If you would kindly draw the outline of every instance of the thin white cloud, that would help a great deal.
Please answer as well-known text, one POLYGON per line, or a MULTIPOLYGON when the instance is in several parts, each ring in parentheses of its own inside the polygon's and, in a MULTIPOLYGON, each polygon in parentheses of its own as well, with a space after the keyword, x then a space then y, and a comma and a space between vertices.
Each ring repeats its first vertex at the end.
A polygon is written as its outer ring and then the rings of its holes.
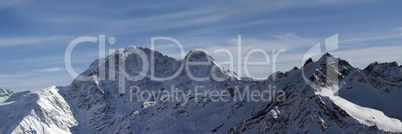
POLYGON ((357 38, 342 40, 339 41, 340 44, 347 44, 358 43, 371 41, 380 40, 391 39, 400 38, 402 37, 402 33, 394 33, 396 34, 380 35, 369 37, 357 38))
POLYGON ((402 30, 402 27, 396 27, 398 28, 394 28, 394 30, 398 30, 396 31, 402 30))
POLYGON ((45 37, 18 37, 0 38, 0 48, 3 47, 17 46, 24 45, 37 45, 39 44, 46 45, 45 43, 61 41, 62 40, 70 39, 68 37, 62 36, 47 36, 45 37))
POLYGON ((6 8, 15 7, 19 5, 27 3, 33 1, 31 0, 0 0, 0 8, 6 8))
POLYGON ((392 62, 396 61, 400 64, 402 63, 402 59, 401 54, 402 46, 386 46, 382 47, 375 47, 356 49, 352 50, 338 51, 333 52, 334 55, 338 55, 341 58, 347 60, 352 65, 356 67, 363 68, 364 68, 371 63, 376 62, 382 62, 380 63, 387 62, 392 62))
MULTIPOLYGON (((268 50, 277 49, 275 50, 283 49, 287 49, 287 51, 301 48, 306 47, 312 46, 317 43, 319 42, 319 40, 308 38, 301 37, 294 34, 285 34, 283 35, 273 35, 274 39, 264 39, 246 38, 242 37, 241 41, 242 47, 244 50, 249 51, 249 49, 258 48, 268 50)), ((226 42, 232 46, 226 47, 229 49, 237 49, 237 45, 238 39, 234 38, 229 40, 226 42)), ((219 48, 215 48, 213 49, 217 49, 219 48)), ((220 47, 222 46, 217 46, 220 47)))
POLYGON ((52 72, 56 72, 65 71, 65 69, 61 67, 49 67, 51 68, 35 69, 27 71, 25 71, 13 74, 6 73, 2 74, 0 74, 0 79, 7 78, 13 78, 26 77, 40 74, 52 72))
POLYGON ((0 74, 0 79, 7 78, 13 78, 24 77, 29 76, 32 74, 0 74))
POLYGON ((0 88, 9 89, 15 91, 23 91, 27 90, 34 91, 42 89, 50 85, 65 86, 71 83, 73 79, 65 72, 60 72, 49 75, 50 74, 37 74, 28 76, 20 77, 9 77, 1 78, 0 76, 0 88))
POLYGON ((4 88, 9 89, 15 91, 31 90, 32 91, 39 90, 49 85, 65 86, 72 82, 73 78, 66 72, 64 68, 60 67, 49 67, 51 68, 35 69, 21 72, 13 73, 0 74, 0 88, 4 88))
POLYGON ((152 30, 158 30, 158 31, 170 28, 186 27, 202 25, 205 25, 220 21, 225 17, 208 10, 196 10, 194 11, 183 12, 157 15, 151 17, 147 17, 124 19, 109 21, 98 21, 101 22, 105 22, 105 27, 113 27, 113 29, 120 29, 119 33, 130 32, 148 32, 152 30), (129 29, 133 29, 133 31, 127 30, 129 29))
POLYGON ((260 24, 265 24, 273 22, 273 20, 266 19, 268 20, 260 20, 248 21, 247 23, 235 24, 223 26, 210 27, 202 29, 199 29, 185 33, 185 36, 193 36, 207 34, 217 32, 215 31, 226 30, 231 29, 244 28, 255 26, 262 25, 260 24))
POLYGON ((37 70, 37 72, 54 72, 63 71, 66 69, 59 67, 53 67, 49 68, 46 68, 37 70))

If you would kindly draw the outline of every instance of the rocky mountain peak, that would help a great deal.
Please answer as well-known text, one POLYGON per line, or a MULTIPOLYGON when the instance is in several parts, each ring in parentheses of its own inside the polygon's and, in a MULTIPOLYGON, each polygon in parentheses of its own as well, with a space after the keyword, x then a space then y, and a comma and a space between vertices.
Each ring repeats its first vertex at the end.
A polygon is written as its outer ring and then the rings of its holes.
POLYGON ((378 77, 385 80, 393 82, 402 82, 402 72, 399 66, 396 62, 382 63, 374 62, 369 65, 363 70, 366 75, 371 77, 376 78, 378 77))
POLYGON ((213 59, 210 55, 209 56, 205 50, 191 50, 186 56, 184 59, 185 60, 189 59, 188 60, 188 61, 193 62, 202 62, 213 61, 213 59))
POLYGON ((0 97, 3 96, 8 96, 13 93, 13 92, 7 89, 4 89, 0 88, 0 97))
POLYGON ((0 87, 0 102, 3 101, 13 94, 13 92, 7 89, 8 90, 4 89, 1 89, 0 87))

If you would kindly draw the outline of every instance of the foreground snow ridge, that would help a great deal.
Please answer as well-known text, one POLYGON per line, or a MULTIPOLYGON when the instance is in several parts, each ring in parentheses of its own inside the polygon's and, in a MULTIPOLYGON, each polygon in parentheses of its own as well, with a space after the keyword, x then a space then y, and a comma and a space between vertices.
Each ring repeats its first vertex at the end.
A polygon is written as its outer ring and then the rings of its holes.
POLYGON ((179 69, 181 65, 189 64, 184 60, 177 60, 147 48, 135 47, 126 47, 110 55, 103 60, 95 60, 89 68, 72 82, 69 86, 63 87, 50 86, 41 90, 34 92, 27 91, 14 93, 8 90, 0 89, 0 133, 100 133, 104 134, 115 133, 383 133, 402 132, 402 109, 399 104, 402 100, 402 67, 395 62, 389 63, 373 63, 362 70, 351 66, 348 62, 325 53, 318 61, 313 61, 306 64, 299 69, 295 68, 286 72, 276 72, 264 80, 256 80, 249 78, 239 78, 235 73, 220 66, 206 52, 194 51, 189 57, 189 61, 211 61, 212 65, 194 65, 189 67, 189 71, 179 69), (130 75, 135 76, 141 73, 141 56, 135 53, 142 50, 150 62, 151 53, 155 53, 155 68, 154 75, 158 77, 170 76, 179 70, 177 77, 168 80, 156 81, 151 80, 151 71, 143 73, 145 77, 138 81, 119 80, 119 72, 109 73, 122 67, 130 75), (154 98, 147 101, 130 101, 132 97, 128 90, 123 93, 118 89, 122 82, 126 90, 133 86, 149 91, 159 93, 174 87, 184 90, 184 94, 176 94, 158 99, 154 98), (271 101, 241 101, 233 99, 239 94, 234 89, 256 91, 266 91, 271 87, 284 92, 272 92, 268 97, 279 96, 284 98, 271 101), (196 99, 197 95, 190 93, 196 86, 203 86, 200 90, 211 91, 226 91, 230 94, 224 97, 227 101, 212 101, 213 97, 204 96, 205 99, 196 99), (198 77, 206 77, 211 78, 203 81, 197 81, 190 78, 186 73, 190 73, 198 77), (189 101, 172 101, 172 98, 178 98, 183 96, 188 97, 189 101), (229 78, 222 81, 217 81, 212 77, 229 78), (119 58, 124 59, 125 64, 115 61, 119 58), (100 75, 106 75, 106 79, 102 79, 100 75), (213 76, 205 72, 213 72, 213 76), (331 81, 336 77, 338 81, 331 81))

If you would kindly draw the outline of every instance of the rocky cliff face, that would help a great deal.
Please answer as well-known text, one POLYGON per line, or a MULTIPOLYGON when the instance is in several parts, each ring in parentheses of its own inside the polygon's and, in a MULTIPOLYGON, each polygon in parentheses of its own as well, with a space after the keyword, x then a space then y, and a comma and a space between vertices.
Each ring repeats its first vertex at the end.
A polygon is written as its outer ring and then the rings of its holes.
POLYGON ((83 73, 79 76, 68 87, 58 87, 52 86, 36 92, 27 92, 13 93, 0 89, 0 99, 2 95, 5 101, 0 101, 0 131, 10 133, 130 133, 277 133, 319 133, 323 132, 338 133, 373 133, 402 132, 401 113, 398 103, 401 99, 397 96, 402 96, 401 68, 395 63, 373 63, 363 70, 352 67, 345 61, 326 54, 317 61, 311 61, 307 63, 300 69, 296 68, 286 72, 279 72, 272 74, 267 80, 259 80, 241 79, 234 73, 221 67, 208 55, 202 51, 191 51, 184 59, 179 61, 146 48, 132 47, 121 49, 102 60, 97 60, 83 73), (258 91, 265 94, 256 95, 255 98, 247 98, 247 92, 258 91), (133 94, 133 86, 137 90, 146 91, 151 94, 133 94), (140 80, 129 80, 127 76, 142 76, 140 80), (178 93, 170 94, 165 92, 180 89, 178 93), (191 62, 204 62, 210 64, 196 65, 191 62), (171 79, 158 79, 170 76, 176 76, 171 79), (226 93, 217 96, 212 93, 226 93), (146 67, 146 62, 154 64, 146 67), (125 74, 117 70, 125 70, 125 74), (204 78, 198 80, 191 77, 204 78), (143 71, 144 67, 149 70, 143 71))

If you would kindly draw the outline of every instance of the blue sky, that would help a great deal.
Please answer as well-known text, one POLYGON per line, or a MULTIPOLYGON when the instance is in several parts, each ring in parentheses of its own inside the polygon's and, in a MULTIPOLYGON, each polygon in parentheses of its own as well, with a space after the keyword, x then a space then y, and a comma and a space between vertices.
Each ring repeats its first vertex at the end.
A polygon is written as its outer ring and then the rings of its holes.
MULTIPOLYGON (((165 36, 174 38, 182 43, 186 52, 193 49, 205 49, 218 61, 226 61, 226 56, 212 53, 214 49, 224 48, 236 51, 237 35, 242 34, 242 45, 245 49, 260 48, 269 52, 273 49, 287 49, 278 58, 277 71, 286 71, 296 66, 300 67, 302 55, 314 45, 335 34, 339 34, 339 49, 331 53, 349 61, 355 67, 363 68, 374 61, 385 62, 397 61, 402 64, 402 7, 402 1, 350 0, 314 0, 300 1, 296 0, 276 1, 207 1, 190 2, 186 1, 111 1, 107 0, 91 1, 84 1, 74 0, 66 2, 40 0, 0 0, 0 88, 10 89, 15 91, 30 90, 38 90, 52 84, 62 86, 70 84, 73 79, 67 72, 64 66, 64 55, 69 42, 81 36, 97 36, 103 33, 107 37, 115 37, 117 42, 113 45, 107 45, 107 49, 116 49, 131 45, 146 47, 150 47, 150 37, 165 36)), ((73 66, 77 72, 83 72, 98 56, 98 45, 94 43, 83 43, 74 48, 72 60, 73 66)), ((178 47, 168 47, 170 42, 160 42, 159 46, 166 48, 158 50, 164 54, 180 59, 178 47)), ((272 73, 272 65, 254 67, 251 73, 258 77, 265 77, 272 73)), ((262 60, 261 55, 256 54, 251 56, 253 60, 262 60)))

